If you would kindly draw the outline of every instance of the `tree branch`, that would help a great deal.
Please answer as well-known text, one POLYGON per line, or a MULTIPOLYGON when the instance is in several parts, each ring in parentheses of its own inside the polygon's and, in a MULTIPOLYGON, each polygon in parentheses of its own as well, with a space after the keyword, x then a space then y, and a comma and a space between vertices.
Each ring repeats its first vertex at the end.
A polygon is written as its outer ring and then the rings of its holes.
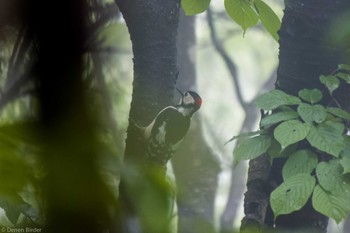
POLYGON ((239 86, 238 75, 237 68, 233 61, 232 60, 226 52, 221 43, 217 37, 217 33, 216 30, 215 25, 212 18, 212 12, 210 8, 210 6, 207 11, 207 20, 210 31, 211 38, 215 48, 220 55, 224 61, 231 75, 234 85, 236 95, 239 102, 244 109, 246 109, 247 104, 244 100, 241 90, 239 86))

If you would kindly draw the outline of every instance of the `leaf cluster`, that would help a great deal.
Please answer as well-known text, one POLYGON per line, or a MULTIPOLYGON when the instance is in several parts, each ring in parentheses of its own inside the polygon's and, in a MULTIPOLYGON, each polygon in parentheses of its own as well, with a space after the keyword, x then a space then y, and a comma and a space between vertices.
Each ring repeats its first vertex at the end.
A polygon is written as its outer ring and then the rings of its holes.
MULTIPOLYGON (((319 89, 303 89, 298 92, 298 96, 290 95, 280 90, 273 90, 258 97, 255 102, 258 107, 266 112, 260 123, 260 130, 240 135, 241 141, 234 150, 234 156, 237 161, 257 158, 263 154, 268 154, 271 160, 278 157, 283 157, 287 159, 282 170, 283 182, 271 193, 270 203, 276 219, 280 215, 287 214, 301 209, 311 197, 314 209, 323 214, 334 219, 338 223, 350 213, 350 142, 349 129, 347 123, 350 119, 350 114, 339 106, 335 107, 326 106, 322 104, 323 94, 319 89)), ((332 95, 341 83, 350 83, 350 65, 339 65, 337 73, 326 76, 320 75, 320 82, 326 86, 336 105, 336 99, 332 95)))
MULTIPOLYGON (((279 38, 277 32, 281 25, 281 21, 275 13, 264 1, 260 0, 224 0, 224 3, 227 14, 239 25, 240 25, 244 32, 249 28, 254 26, 260 21, 265 28, 277 42, 279 38)), ((209 6, 211 0, 182 0, 182 6, 187 16, 188 15, 193 15, 204 12, 209 6)))

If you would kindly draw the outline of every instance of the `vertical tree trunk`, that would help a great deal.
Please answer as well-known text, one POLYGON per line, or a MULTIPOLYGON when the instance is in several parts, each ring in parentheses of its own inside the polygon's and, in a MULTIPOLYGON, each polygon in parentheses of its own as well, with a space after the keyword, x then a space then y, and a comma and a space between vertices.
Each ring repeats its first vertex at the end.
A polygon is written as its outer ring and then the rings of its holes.
MULTIPOLYGON (((314 0, 310 1, 294 0, 286 1, 285 14, 283 18, 280 33, 280 62, 277 74, 276 88, 280 89, 290 94, 297 95, 298 91, 304 88, 318 88, 324 90, 318 79, 321 74, 329 74, 336 69, 339 63, 345 63, 345 51, 339 46, 330 43, 327 38, 331 24, 335 18, 342 13, 344 9, 349 8, 349 3, 345 0, 314 0)), ((269 193, 277 185, 281 183, 281 171, 284 161, 282 160, 275 160, 271 169, 270 175, 266 176, 270 166, 266 166, 263 178, 258 178, 259 168, 254 168, 258 164, 262 164, 263 157, 250 161, 255 165, 250 167, 248 183, 248 190, 246 194, 245 205, 245 211, 246 215, 241 228, 249 228, 247 223, 255 222, 258 226, 265 222, 267 224, 273 226, 273 218, 271 210, 267 206, 269 193), (258 196, 253 197, 257 190, 264 190, 265 196, 260 201, 258 196), (265 214, 257 216, 252 209, 262 209, 265 214), (255 181, 252 183, 252 177, 256 177, 255 181)), ((326 232, 328 218, 320 214, 313 209, 310 201, 304 208, 291 214, 278 217, 275 223, 277 228, 282 229, 293 229, 293 232, 305 231, 310 232, 326 232)), ((336 94, 341 96, 340 100, 349 99, 349 90, 339 90, 336 94)), ((327 104, 331 102, 330 96, 324 92, 325 96, 323 101, 327 104)), ((347 106, 350 104, 342 101, 343 106, 347 106)))
MULTIPOLYGON (((178 218, 178 233, 205 233, 214 232, 214 208, 217 185, 218 174, 220 170, 218 162, 210 148, 208 147, 203 135, 200 118, 200 114, 197 114, 192 121, 190 130, 186 136, 184 141, 172 160, 175 174, 178 193, 177 194, 178 218)), ((195 50, 195 43, 196 39, 195 30, 195 17, 186 17, 182 11, 180 17, 178 47, 179 79, 178 87, 184 91, 196 89, 195 50)))
POLYGON ((26 22, 34 36, 35 48, 37 52, 37 57, 31 59, 36 62, 34 76, 38 85, 38 95, 40 106, 39 117, 40 131, 43 141, 41 149, 42 160, 45 170, 45 179, 43 183, 43 194, 46 205, 46 227, 45 232, 101 232, 106 229, 110 219, 108 209, 113 202, 112 198, 101 178, 97 166, 97 146, 94 128, 94 124, 85 99, 85 88, 82 81, 84 42, 86 35, 86 0, 80 0, 75 1, 65 0, 56 3, 54 7, 49 6, 45 0, 27 1, 26 22), (50 20, 49 27, 46 20, 50 20))
POLYGON ((166 184, 165 176, 163 172, 166 164, 159 164, 160 170, 154 167, 145 167, 147 160, 145 156, 146 148, 139 126, 146 126, 153 120, 158 112, 167 105, 171 105, 177 75, 176 44, 178 21, 180 5, 180 0, 116 0, 128 27, 133 47, 134 76, 132 100, 129 118, 129 123, 124 162, 124 166, 128 171, 122 175, 120 190, 120 202, 123 213, 130 216, 121 218, 128 222, 136 217, 140 223, 144 232, 168 232, 168 217, 166 211, 167 193, 163 189, 166 184), (144 196, 148 200, 141 200, 140 193, 144 196))

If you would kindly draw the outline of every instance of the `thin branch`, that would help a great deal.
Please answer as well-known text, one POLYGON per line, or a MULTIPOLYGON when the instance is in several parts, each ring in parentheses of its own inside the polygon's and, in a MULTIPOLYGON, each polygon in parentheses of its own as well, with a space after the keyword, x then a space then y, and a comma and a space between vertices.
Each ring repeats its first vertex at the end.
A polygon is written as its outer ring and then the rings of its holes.
POLYGON ((231 75, 232 79, 234 83, 235 92, 238 100, 241 106, 246 110, 247 104, 244 100, 241 90, 239 86, 238 75, 237 68, 236 66, 223 47, 222 44, 217 37, 217 33, 216 30, 215 25, 212 18, 212 12, 210 8, 210 6, 207 11, 207 19, 210 30, 210 32, 211 38, 215 48, 220 55, 224 61, 231 75))
POLYGON ((1 94, 0 103, 0 113, 7 104, 20 97, 31 94, 33 92, 21 92, 20 90, 23 85, 30 79, 26 76, 28 75, 22 75, 15 83, 8 88, 1 94))
POLYGON ((4 89, 5 89, 5 91, 11 87, 16 81, 20 75, 21 71, 21 66, 23 66, 26 54, 30 48, 31 44, 30 33, 24 25, 20 30, 11 56, 8 71, 4 89))

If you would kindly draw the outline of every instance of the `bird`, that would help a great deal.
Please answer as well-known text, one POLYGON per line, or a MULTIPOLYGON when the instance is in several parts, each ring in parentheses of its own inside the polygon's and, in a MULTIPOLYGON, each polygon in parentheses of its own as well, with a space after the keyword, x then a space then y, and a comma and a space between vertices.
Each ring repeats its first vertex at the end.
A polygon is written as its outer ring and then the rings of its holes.
POLYGON ((165 107, 160 111, 149 125, 144 128, 144 135, 147 145, 147 151, 146 155, 148 160, 154 163, 164 166, 180 145, 189 129, 192 117, 200 108, 202 104, 202 99, 195 91, 187 91, 183 93, 177 89, 181 93, 181 98, 179 104, 165 107))

